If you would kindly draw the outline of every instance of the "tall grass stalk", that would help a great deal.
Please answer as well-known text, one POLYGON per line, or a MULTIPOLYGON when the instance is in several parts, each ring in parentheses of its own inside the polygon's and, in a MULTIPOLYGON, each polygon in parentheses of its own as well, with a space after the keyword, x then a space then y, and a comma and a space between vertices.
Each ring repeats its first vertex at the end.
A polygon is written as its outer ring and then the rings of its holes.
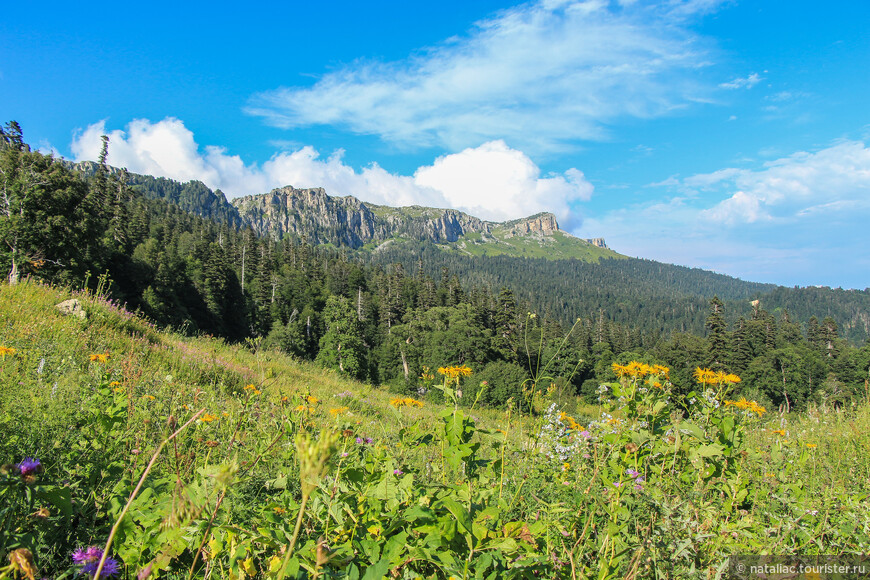
POLYGON ((113 541, 119 527, 123 519, 126 515, 132 503, 140 491, 148 474, 151 470, 164 447, 205 412, 205 407, 195 414, 185 423, 160 444, 150 460, 137 485, 134 489, 111 530, 96 571, 94 575, 95 580, 99 579, 107 558, 113 541))

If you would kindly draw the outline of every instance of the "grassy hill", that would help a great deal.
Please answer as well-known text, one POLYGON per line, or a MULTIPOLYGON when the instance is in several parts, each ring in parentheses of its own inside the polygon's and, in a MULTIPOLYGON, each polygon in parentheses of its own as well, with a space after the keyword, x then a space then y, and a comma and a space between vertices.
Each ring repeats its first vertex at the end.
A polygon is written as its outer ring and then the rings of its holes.
POLYGON ((419 397, 398 397, 377 386, 360 384, 261 348, 255 340, 236 346, 209 337, 187 338, 161 331, 119 306, 90 294, 26 283, 0 289, 0 576, 18 578, 92 576, 104 558, 103 571, 142 578, 581 578, 714 577, 728 572, 730 554, 832 554, 847 557, 870 552, 870 488, 865 469, 870 448, 870 413, 866 402, 848 410, 818 407, 801 416, 772 414, 749 401, 730 401, 727 391, 737 378, 700 373, 698 392, 679 402, 671 392, 667 370, 638 363, 615 369, 622 379, 601 389, 602 407, 578 407, 543 378, 527 387, 527 398, 499 411, 477 409, 461 393, 473 391, 474 369, 452 367, 424 374, 419 397), (87 318, 61 314, 55 305, 71 297, 79 300, 87 318))
POLYGON ((597 262, 603 258, 625 259, 626 257, 610 249, 598 247, 588 242, 561 231, 557 231, 545 236, 510 236, 507 227, 501 226, 494 229, 490 237, 476 232, 463 235, 459 241, 448 244, 441 247, 472 256, 505 256, 535 258, 543 258, 551 260, 575 259, 586 262, 597 262))

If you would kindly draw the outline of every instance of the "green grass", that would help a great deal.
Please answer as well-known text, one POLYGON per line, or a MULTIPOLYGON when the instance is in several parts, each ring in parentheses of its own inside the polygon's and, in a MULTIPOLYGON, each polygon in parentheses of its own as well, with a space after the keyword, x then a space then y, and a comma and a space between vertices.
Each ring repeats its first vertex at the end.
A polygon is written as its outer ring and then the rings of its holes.
POLYGON ((454 243, 438 246, 440 247, 474 256, 507 256, 551 259, 555 260, 572 258, 589 262, 597 262, 603 258, 625 259, 625 256, 606 248, 600 248, 580 239, 560 231, 555 232, 547 236, 539 236, 529 235, 508 237, 506 228, 496 228, 491 237, 485 238, 478 233, 467 234, 454 243))
POLYGON ((870 405, 863 401, 845 409, 815 408, 804 414, 755 416, 724 404, 725 396, 682 409, 662 377, 630 377, 609 385, 601 405, 588 405, 560 392, 534 389, 528 400, 537 413, 457 407, 450 403, 460 382, 444 379, 434 397, 406 407, 384 387, 359 383, 260 347, 256 341, 234 346, 210 337, 190 338, 160 331, 116 305, 87 294, 25 283, 0 288, 0 463, 0 577, 24 577, 31 562, 38 577, 71 578, 78 569, 69 557, 78 547, 105 546, 130 578, 146 569, 167 578, 381 578, 711 578, 724 575, 730 554, 862 554, 870 551, 870 405), (78 296, 89 315, 86 320, 60 315, 54 304, 78 296), (26 456, 40 459, 43 471, 24 478, 18 465, 26 456))

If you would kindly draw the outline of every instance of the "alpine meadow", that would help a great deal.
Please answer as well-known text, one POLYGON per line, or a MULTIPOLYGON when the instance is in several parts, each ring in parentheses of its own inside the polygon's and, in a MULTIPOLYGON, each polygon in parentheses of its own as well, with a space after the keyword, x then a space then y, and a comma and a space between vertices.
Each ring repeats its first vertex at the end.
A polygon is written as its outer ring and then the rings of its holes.
POLYGON ((188 2, 102 5, 49 1, 4 5, 0 43, 0 580, 646 580, 849 580, 870 577, 870 111, 869 2, 794 0, 496 0, 424 2, 188 2))
MULTIPOLYGON (((511 248, 558 243, 581 257, 486 256, 463 251, 469 223, 437 241, 407 237, 414 228, 431 234, 469 217, 422 209, 393 235, 352 244, 366 229, 364 220, 332 220, 349 212, 304 209, 298 214, 315 223, 276 236, 255 232, 246 216, 205 186, 127 174, 104 163, 81 169, 30 150, 14 122, 3 132, 3 266, 9 277, 0 289, 3 497, 0 549, 8 559, 2 575, 13 578, 91 576, 275 578, 717 577, 728 573, 731 554, 863 554, 870 545, 866 471, 870 422, 868 366, 866 291, 783 289, 621 256, 599 246, 541 227, 538 216, 518 224, 477 224, 484 233, 465 242, 511 248), (508 244, 493 233, 514 228, 508 244), (717 287, 726 299, 702 298, 717 287), (565 312, 588 313, 570 321, 565 312)), ((314 191, 317 202, 366 205, 314 191)))

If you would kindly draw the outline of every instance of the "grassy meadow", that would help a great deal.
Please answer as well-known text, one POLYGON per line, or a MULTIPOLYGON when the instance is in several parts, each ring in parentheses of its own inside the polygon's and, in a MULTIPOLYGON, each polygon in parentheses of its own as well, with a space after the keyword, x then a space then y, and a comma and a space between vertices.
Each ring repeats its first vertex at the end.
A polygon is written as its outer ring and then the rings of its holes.
POLYGON ((544 372, 509 409, 482 409, 461 396, 475 382, 474 370, 464 366, 433 369, 420 378, 420 396, 398 396, 379 386, 361 384, 261 347, 257 340, 234 346, 210 337, 189 338, 165 332, 99 296, 28 283, 0 288, 0 578, 363 578, 495 579, 500 578, 730 578, 729 557, 736 554, 870 554, 870 401, 839 408, 814 407, 802 414, 781 415, 732 394, 740 377, 698 369, 696 390, 685 398, 673 395, 666 368, 633 363, 615 369, 622 380, 599 387, 599 400, 590 405, 552 389, 544 372), (88 315, 85 319, 60 313, 55 304, 76 297, 88 315))

